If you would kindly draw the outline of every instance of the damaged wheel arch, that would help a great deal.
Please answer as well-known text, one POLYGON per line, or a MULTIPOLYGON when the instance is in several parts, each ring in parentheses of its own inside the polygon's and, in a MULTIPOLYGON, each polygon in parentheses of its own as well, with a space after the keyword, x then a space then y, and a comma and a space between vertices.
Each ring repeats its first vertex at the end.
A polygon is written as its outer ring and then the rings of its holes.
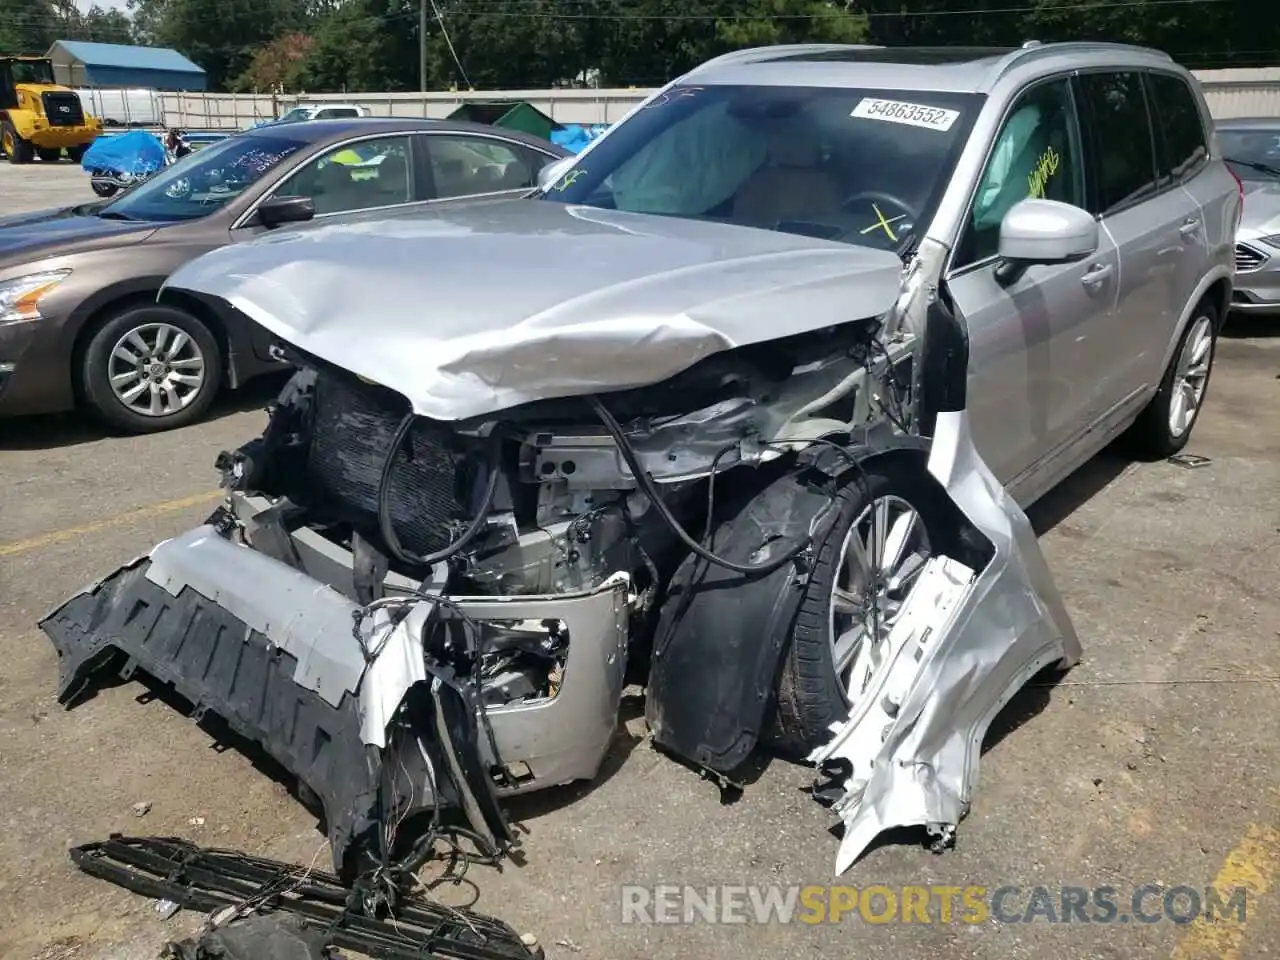
POLYGON ((806 556, 763 577, 748 577, 689 556, 673 577, 657 628, 649 678, 646 715, 656 743, 697 764, 726 775, 738 768, 762 739, 790 754, 808 753, 829 738, 829 725, 843 719, 835 702, 829 658, 807 674, 794 665, 828 639, 825 625, 805 615, 829 603, 832 555, 869 496, 908 490, 912 498, 925 503, 940 551, 970 555, 981 543, 927 471, 927 440, 898 435, 883 444, 820 448, 792 470, 739 500, 717 520, 712 545, 719 555, 742 562, 764 560, 770 545, 792 541, 821 523, 822 533, 806 556), (806 702, 796 683, 822 684, 821 693, 806 702))

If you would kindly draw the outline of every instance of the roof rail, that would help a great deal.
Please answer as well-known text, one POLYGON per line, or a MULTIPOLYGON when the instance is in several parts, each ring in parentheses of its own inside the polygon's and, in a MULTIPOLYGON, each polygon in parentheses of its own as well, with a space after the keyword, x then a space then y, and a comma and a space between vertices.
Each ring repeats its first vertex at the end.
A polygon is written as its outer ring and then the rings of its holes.
POLYGON ((708 67, 740 63, 747 63, 765 61, 788 55, 857 49, 884 49, 884 45, 858 44, 815 43, 811 44, 783 44, 751 47, 728 52, 696 66, 684 76, 693 75, 708 67))
POLYGON ((1018 49, 1006 55, 999 64, 996 73, 1002 75, 1013 67, 1031 60, 1064 52, 1091 52, 1122 51, 1152 55, 1171 61, 1174 59, 1167 52, 1152 48, 1136 45, 1102 41, 1069 41, 1045 43, 1037 40, 1027 40, 1018 49))

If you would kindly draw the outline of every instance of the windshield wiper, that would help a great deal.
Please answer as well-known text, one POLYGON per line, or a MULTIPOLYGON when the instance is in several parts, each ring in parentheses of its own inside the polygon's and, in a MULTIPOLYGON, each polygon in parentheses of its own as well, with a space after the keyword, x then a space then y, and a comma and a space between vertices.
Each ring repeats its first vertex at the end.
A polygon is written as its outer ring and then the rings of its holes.
POLYGON ((138 219, 119 212, 108 210, 98 211, 96 215, 98 218, 112 220, 131 222, 140 222, 138 219))
POLYGON ((1280 177, 1280 168, 1259 162, 1229 158, 1225 158, 1228 163, 1234 164, 1273 176, 1280 177))

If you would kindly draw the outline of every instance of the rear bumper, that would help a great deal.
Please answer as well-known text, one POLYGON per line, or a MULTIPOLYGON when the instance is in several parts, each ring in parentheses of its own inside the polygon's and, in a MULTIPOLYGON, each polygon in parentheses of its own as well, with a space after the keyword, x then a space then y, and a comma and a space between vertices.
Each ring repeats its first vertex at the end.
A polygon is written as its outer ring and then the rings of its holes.
MULTIPOLYGON (((302 571, 223 537, 206 524, 155 547, 152 552, 73 597, 40 621, 60 656, 59 701, 68 705, 102 674, 130 676, 138 667, 195 704, 194 715, 215 714, 239 735, 255 742, 316 794, 324 808, 337 869, 342 870, 350 847, 371 835, 381 810, 431 809, 434 799, 421 777, 384 783, 382 756, 402 743, 406 730, 404 705, 413 688, 427 689, 436 673, 422 643, 423 622, 432 605, 424 601, 391 630, 368 663, 353 630, 356 603, 302 571)), ((625 672, 627 585, 623 580, 582 595, 509 598, 451 598, 475 622, 556 619, 565 624, 570 640, 563 685, 553 697, 488 708, 493 740, 457 738, 473 755, 461 759, 481 771, 501 766, 512 775, 511 785, 500 790, 492 783, 480 785, 493 792, 525 792, 594 776, 612 740, 625 672)), ((430 730, 412 729, 408 739, 432 740, 430 730)), ((438 784, 441 803, 452 804, 455 793, 438 784)), ((415 757, 416 744, 401 759, 415 757)))

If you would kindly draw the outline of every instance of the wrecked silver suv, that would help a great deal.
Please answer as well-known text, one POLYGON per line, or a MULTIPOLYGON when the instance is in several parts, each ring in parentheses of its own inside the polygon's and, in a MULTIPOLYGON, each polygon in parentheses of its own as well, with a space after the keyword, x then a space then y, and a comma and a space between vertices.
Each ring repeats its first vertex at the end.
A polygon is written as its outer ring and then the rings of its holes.
POLYGON ((229 499, 205 524, 175 538, 54 610, 42 624, 62 654, 60 697, 69 703, 100 671, 142 669, 257 743, 297 776, 323 808, 338 868, 415 854, 414 838, 394 835, 411 814, 462 815, 473 837, 498 850, 513 841, 499 799, 594 776, 609 747, 625 683, 643 682, 653 740, 691 765, 730 777, 760 742, 820 764, 847 829, 841 868, 886 826, 924 824, 944 840, 966 811, 984 730, 1015 690, 1045 665, 1075 662, 1080 649, 1024 515, 974 449, 966 407, 968 338, 939 282, 949 247, 925 228, 981 104, 958 93, 910 96, 942 104, 912 127, 860 106, 871 94, 849 86, 744 88, 741 57, 687 78, 649 99, 534 199, 280 232, 207 255, 174 274, 169 286, 228 304, 268 329, 298 371, 273 406, 264 434, 218 460, 229 499), (848 118, 864 152, 913 145, 925 196, 899 196, 912 215, 887 210, 898 188, 864 189, 829 223, 783 212, 785 197, 748 184, 765 139, 804 133, 804 116, 848 118), (703 103, 719 116, 702 140, 664 135, 703 103), (561 203, 576 183, 592 194, 561 203), (665 176, 679 158, 685 177, 665 176))

